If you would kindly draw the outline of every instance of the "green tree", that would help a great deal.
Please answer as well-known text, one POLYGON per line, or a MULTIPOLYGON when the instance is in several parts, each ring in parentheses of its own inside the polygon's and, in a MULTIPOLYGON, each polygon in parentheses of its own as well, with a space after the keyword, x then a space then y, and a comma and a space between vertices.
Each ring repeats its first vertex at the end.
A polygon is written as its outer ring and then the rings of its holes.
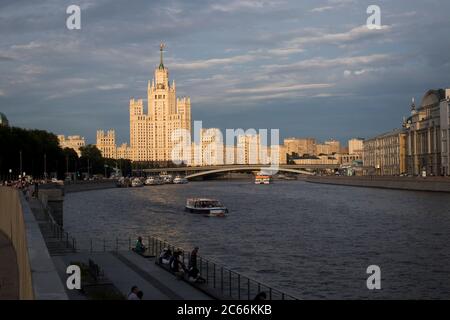
POLYGON ((80 171, 85 172, 91 174, 103 174, 104 170, 104 159, 101 154, 101 151, 94 145, 90 144, 80 148, 81 155, 80 160, 80 171))

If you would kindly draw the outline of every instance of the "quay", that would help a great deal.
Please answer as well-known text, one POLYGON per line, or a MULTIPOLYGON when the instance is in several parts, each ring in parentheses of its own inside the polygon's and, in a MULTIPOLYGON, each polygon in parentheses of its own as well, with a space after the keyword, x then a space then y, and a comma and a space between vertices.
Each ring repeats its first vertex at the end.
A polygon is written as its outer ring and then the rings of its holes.
POLYGON ((441 192, 450 192, 450 178, 446 177, 411 177, 389 176, 312 176, 308 176, 304 181, 312 183, 316 183, 362 187, 392 189, 416 191, 441 192))

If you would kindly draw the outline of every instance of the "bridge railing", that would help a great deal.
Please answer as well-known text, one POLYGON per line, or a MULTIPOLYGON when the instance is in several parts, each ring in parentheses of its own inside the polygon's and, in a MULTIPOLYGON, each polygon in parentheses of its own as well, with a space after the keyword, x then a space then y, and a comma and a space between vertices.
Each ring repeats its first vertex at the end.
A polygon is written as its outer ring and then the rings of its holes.
MULTIPOLYGON (((296 297, 256 280, 250 278, 220 264, 212 260, 199 255, 196 260, 198 269, 202 278, 205 280, 205 285, 210 293, 214 296, 221 299, 252 300, 258 293, 265 292, 267 300, 299 300, 296 297)), ((130 238, 117 238, 113 239, 97 238, 83 238, 73 241, 74 251, 79 252, 88 252, 92 253, 101 252, 115 252, 128 250, 132 250, 135 246, 135 239, 130 238)), ((143 244, 147 247, 146 254, 158 258, 163 249, 169 249, 173 252, 180 251, 180 261, 188 268, 191 256, 189 252, 164 240, 154 237, 143 237, 143 244)))

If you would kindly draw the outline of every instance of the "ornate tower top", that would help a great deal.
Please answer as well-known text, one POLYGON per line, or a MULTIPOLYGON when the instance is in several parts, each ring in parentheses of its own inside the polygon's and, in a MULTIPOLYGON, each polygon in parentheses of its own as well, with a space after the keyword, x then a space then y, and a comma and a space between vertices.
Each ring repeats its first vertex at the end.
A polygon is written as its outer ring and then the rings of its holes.
POLYGON ((165 47, 165 44, 161 42, 160 47, 160 62, 159 69, 164 69, 163 58, 163 51, 165 47))
POLYGON ((416 111, 415 99, 413 96, 411 106, 411 112, 413 115, 416 111))

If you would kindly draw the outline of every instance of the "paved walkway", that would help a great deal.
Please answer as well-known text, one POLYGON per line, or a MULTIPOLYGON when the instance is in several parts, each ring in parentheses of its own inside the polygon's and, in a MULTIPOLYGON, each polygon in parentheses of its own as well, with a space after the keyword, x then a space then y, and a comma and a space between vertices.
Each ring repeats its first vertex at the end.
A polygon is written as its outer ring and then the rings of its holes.
MULTIPOLYGON (((138 286, 144 293, 143 300, 210 300, 211 298, 183 281, 176 279, 173 275, 162 269, 155 264, 153 259, 144 258, 130 251, 120 251, 117 253, 77 253, 67 254, 63 256, 53 256, 53 260, 64 283, 67 276, 65 272, 66 267, 72 262, 82 262, 87 263, 90 258, 104 271, 106 277, 126 296, 133 285, 138 286)), ((69 299, 83 299, 84 297, 80 295, 75 291, 68 291, 69 299)))

